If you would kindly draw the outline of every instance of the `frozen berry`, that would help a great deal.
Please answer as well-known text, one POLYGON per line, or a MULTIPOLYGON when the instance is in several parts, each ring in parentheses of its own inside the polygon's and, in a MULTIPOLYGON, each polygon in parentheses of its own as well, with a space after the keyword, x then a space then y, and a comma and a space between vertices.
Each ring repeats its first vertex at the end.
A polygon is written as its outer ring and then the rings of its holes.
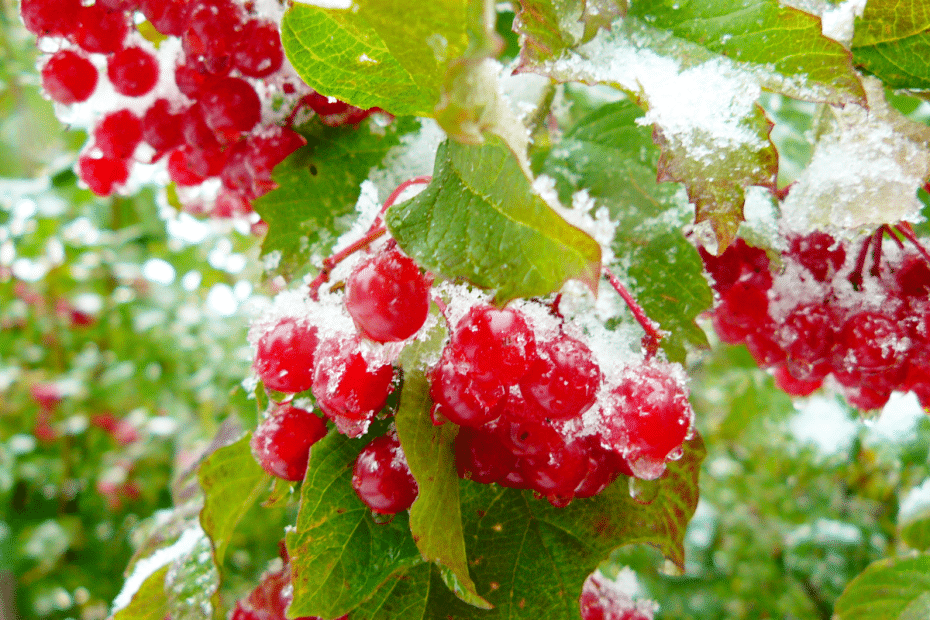
POLYGON ((234 141, 240 133, 248 131, 261 120, 261 103, 255 90, 251 84, 240 78, 227 77, 213 81, 201 93, 199 105, 205 123, 222 142, 229 143, 234 141))
POLYGON ((262 20, 254 19, 246 23, 243 28, 242 34, 238 39, 234 49, 233 58, 233 64, 243 75, 256 78, 264 78, 277 71, 283 63, 284 55, 278 27, 274 23, 262 20))
POLYGON ((531 364, 527 372, 520 381, 520 391, 527 401, 543 409, 549 417, 557 419, 568 419, 582 414, 593 405, 600 383, 601 373, 590 349, 581 341, 563 334, 552 340, 538 345, 539 357, 531 364))
POLYGON ((78 161, 78 174, 81 180, 86 183, 92 192, 99 196, 108 196, 113 192, 114 186, 122 184, 128 179, 129 171, 127 163, 121 159, 107 157, 95 158, 88 156, 81 156, 78 161))
POLYGON ((158 62, 152 54, 139 47, 127 47, 112 55, 109 60, 107 72, 110 80, 118 93, 132 97, 138 97, 144 95, 153 89, 158 79, 158 62))
POLYGON ((310 389, 313 383, 313 372, 318 340, 316 327, 286 316, 261 336, 258 342, 254 369, 266 387, 280 392, 295 393, 310 389))
POLYGON ((485 305, 479 305, 470 309, 468 313, 457 325, 448 345, 454 358, 469 364, 472 372, 480 379, 488 379, 495 377, 505 385, 515 385, 527 371, 530 363, 536 354, 535 336, 521 313, 513 308, 499 309, 485 305))
POLYGON ((312 445, 324 437, 327 432, 326 424, 321 417, 310 412, 285 404, 275 406, 271 414, 260 423, 251 440, 250 445, 255 458, 265 471, 272 475, 287 480, 298 481, 304 478, 312 445))
POLYGON ((101 149, 105 156, 120 159, 127 159, 131 157, 142 138, 142 124, 140 118, 127 109, 123 109, 106 115, 94 129, 94 135, 96 146, 101 149))
POLYGON ((418 494, 417 484, 411 473, 396 435, 392 433, 375 439, 365 447, 356 459, 353 471, 352 486, 359 498, 374 512, 384 514, 393 514, 409 508, 415 500, 418 494))
POLYGON ((62 50, 55 53, 42 68, 42 81, 44 89, 53 100, 62 104, 70 104, 87 100, 95 90, 98 77, 97 69, 88 59, 71 50, 62 50))

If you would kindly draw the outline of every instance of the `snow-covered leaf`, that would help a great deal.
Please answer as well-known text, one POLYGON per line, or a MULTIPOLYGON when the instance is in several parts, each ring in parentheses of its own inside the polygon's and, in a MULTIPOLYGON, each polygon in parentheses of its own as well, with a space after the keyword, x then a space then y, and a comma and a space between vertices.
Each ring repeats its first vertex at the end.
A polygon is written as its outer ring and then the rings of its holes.
POLYGON ((930 173, 930 128, 907 119, 886 103, 881 83, 873 79, 864 80, 868 96, 869 109, 854 105, 832 109, 833 121, 831 130, 820 136, 810 163, 800 176, 782 205, 782 214, 788 226, 801 231, 831 226, 848 228, 871 227, 918 217, 923 207, 916 194, 930 173))

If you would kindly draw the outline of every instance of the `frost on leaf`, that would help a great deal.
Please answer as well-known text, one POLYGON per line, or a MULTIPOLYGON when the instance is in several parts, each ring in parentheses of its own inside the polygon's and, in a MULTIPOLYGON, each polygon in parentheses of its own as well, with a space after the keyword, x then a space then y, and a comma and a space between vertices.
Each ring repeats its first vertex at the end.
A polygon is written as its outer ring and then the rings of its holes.
POLYGON ((870 227, 917 218, 923 205, 915 195, 930 173, 930 129, 905 119, 885 102, 881 83, 873 79, 865 80, 869 109, 853 105, 833 109, 834 122, 831 130, 822 136, 816 146, 811 163, 800 177, 781 207, 788 228, 802 231, 830 226, 846 228, 870 227))
POLYGON ((659 165, 659 179, 686 182, 690 200, 697 206, 697 221, 710 220, 721 248, 726 246, 742 220, 743 188, 750 185, 774 187, 778 156, 768 137, 770 124, 755 103, 762 90, 756 74, 722 56, 715 56, 686 42, 672 41, 632 18, 615 23, 611 31, 603 31, 591 41, 553 61, 537 65, 533 70, 563 81, 609 84, 627 92, 648 111, 641 124, 654 124, 656 141, 664 150, 659 165))

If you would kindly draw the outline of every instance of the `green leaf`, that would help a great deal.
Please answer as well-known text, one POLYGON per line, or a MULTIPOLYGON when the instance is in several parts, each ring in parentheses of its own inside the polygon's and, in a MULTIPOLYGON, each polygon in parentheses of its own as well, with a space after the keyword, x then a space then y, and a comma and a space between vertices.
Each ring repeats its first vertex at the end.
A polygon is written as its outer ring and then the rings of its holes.
POLYGON ((205 497, 205 503, 200 515, 200 523, 212 542, 216 565, 222 566, 226 550, 235 528, 242 517, 255 503, 263 491, 268 487, 271 477, 258 464, 252 455, 249 443, 251 435, 247 434, 238 441, 214 452, 200 465, 198 475, 205 497))
POLYGON ((590 236, 566 222, 536 194, 516 159, 500 140, 493 139, 483 146, 469 146, 446 142, 438 149, 433 181, 423 192, 411 200, 389 208, 386 219, 389 230, 400 246, 424 268, 450 278, 463 278, 477 285, 494 291, 496 302, 502 304, 514 298, 539 296, 557 290, 569 279, 578 279, 596 291, 600 270, 600 247, 590 236))
POLYGON ((395 115, 431 116, 439 99, 447 64, 462 55, 468 47, 466 28, 468 21, 467 2, 460 0, 442 0, 426 3, 409 0, 356 0, 351 10, 325 9, 295 2, 286 13, 282 23, 282 40, 286 54, 303 80, 319 92, 362 108, 379 107, 395 115), (417 19, 397 19, 415 14, 417 19))
POLYGON ((627 275, 633 283, 636 297, 651 318, 671 334, 662 343, 670 360, 684 362, 686 345, 707 346, 706 337, 694 319, 711 305, 712 295, 703 274, 700 256, 680 232, 686 217, 680 217, 682 200, 675 185, 657 183, 654 172, 660 154, 652 142, 650 129, 637 123, 643 112, 631 102, 622 101, 602 106, 578 121, 551 151, 542 166, 543 173, 555 179, 561 202, 570 203, 574 192, 585 190, 595 202, 595 210, 606 206, 612 220, 617 222, 613 251, 620 256, 629 257, 627 275))
POLYGON ((850 583, 836 602, 835 611, 835 620, 912 620, 916 618, 926 618, 930 605, 930 555, 886 558, 872 564, 850 583))
POLYGON ((496 608, 480 612, 451 596, 437 567, 428 576, 422 566, 404 570, 386 581, 352 617, 376 620, 398 617, 413 620, 439 620, 475 618, 518 620, 578 620, 578 598, 584 580, 617 546, 641 542, 657 547, 666 557, 681 567, 684 561, 683 540, 687 524, 697 505, 697 478, 704 449, 700 438, 685 444, 685 457, 669 466, 666 477, 645 485, 644 492, 655 498, 647 506, 632 498, 626 478, 619 480, 598 497, 575 501, 566 508, 555 508, 527 492, 462 481, 462 511, 471 570, 481 594, 496 608), (391 616, 399 608, 409 613, 391 616))
POLYGON ((525 40, 521 56, 524 62, 534 63, 555 58, 565 51, 591 39, 600 28, 609 26, 615 18, 625 13, 627 3, 623 0, 570 0, 566 1, 546 0, 521 0, 520 4, 519 19, 516 23, 519 31, 525 40))
POLYGON ((919 551, 927 551, 930 547, 930 511, 925 511, 906 519, 908 520, 900 525, 900 529, 901 537, 908 546, 919 551))
POLYGON ((445 332, 440 321, 429 341, 408 346, 402 358, 404 380, 399 409, 395 417, 395 424, 409 467, 418 484, 419 494, 410 511, 410 523, 411 533, 423 558, 428 561, 438 562, 452 571, 451 588, 462 600, 484 609, 491 606, 477 594, 468 567, 463 530, 458 476, 456 470, 453 443, 459 427, 453 424, 433 425, 430 415, 431 401, 429 393, 429 382, 420 361, 426 353, 437 353, 442 347, 445 332))
POLYGON ((833 103, 863 102, 864 93, 843 46, 822 36, 818 19, 772 0, 760 0, 669 3, 649 0, 633 4, 629 15, 613 23, 611 29, 549 61, 528 63, 525 68, 562 81, 608 84, 626 91, 649 111, 643 122, 655 125, 655 139, 664 151, 658 166, 660 180, 684 182, 690 199, 696 206, 696 222, 708 222, 721 249, 729 243, 743 218, 744 188, 752 184, 774 189, 777 170, 777 154, 769 139, 770 124, 756 102, 763 88, 796 97, 833 103))
POLYGON ((927 60, 930 56, 930 7, 922 0, 871 0, 866 5, 862 17, 856 20, 852 49, 855 62, 882 80, 888 87, 898 89, 930 89, 930 64, 927 60))
POLYGON ((301 494, 301 506, 295 528, 287 533, 286 542, 292 565, 294 596, 289 612, 293 617, 306 616, 339 617, 370 597, 397 570, 423 562, 410 534, 407 513, 397 513, 389 523, 378 523, 373 520, 370 510, 358 499, 351 485, 352 469, 355 459, 368 440, 364 438, 353 440, 333 432, 314 446, 301 494))
POLYGON ((174 620, 203 620, 212 616, 217 610, 217 602, 213 597, 218 594, 220 579, 219 573, 213 559, 211 540, 202 532, 190 551, 174 561, 169 567, 164 579, 164 588, 168 595, 168 615, 174 620))
POLYGON ((168 600, 164 585, 167 572, 169 567, 165 566, 152 574, 145 580, 137 591, 128 605, 114 614, 113 620, 163 620, 169 612, 168 600))
POLYGON ((293 154, 274 170, 273 177, 278 187, 255 201, 254 207, 269 227, 262 249, 265 257, 278 257, 276 271, 288 274, 304 271, 314 253, 326 254, 346 224, 339 219, 352 212, 360 194, 360 185, 368 176, 372 168, 382 161, 389 149, 398 144, 400 135, 417 129, 418 122, 408 117, 394 120, 380 135, 368 121, 355 128, 337 128, 315 127, 313 135, 307 136, 308 144, 293 154))

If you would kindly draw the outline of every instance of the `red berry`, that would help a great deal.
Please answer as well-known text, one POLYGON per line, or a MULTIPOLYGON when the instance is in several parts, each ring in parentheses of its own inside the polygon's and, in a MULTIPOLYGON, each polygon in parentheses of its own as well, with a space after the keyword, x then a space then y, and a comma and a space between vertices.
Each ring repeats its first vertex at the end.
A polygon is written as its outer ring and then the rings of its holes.
POLYGON ((563 334, 556 338, 538 346, 539 356, 530 366, 527 372, 520 381, 520 392, 529 403, 539 407, 545 411, 548 417, 559 419, 568 419, 582 414, 593 405, 601 379, 601 373, 590 349, 583 342, 563 334))
POLYGON ((118 51, 123 48, 123 42, 130 29, 126 15, 123 11, 110 11, 98 5, 87 6, 82 8, 79 14, 75 36, 75 42, 83 49, 89 52, 108 54, 118 51))
POLYGON ((276 406, 269 416, 261 421, 252 438, 250 443, 253 454, 258 462, 266 472, 277 477, 293 481, 302 480, 305 475, 312 445, 324 437, 327 432, 326 423, 322 418, 308 411, 285 404, 276 406))
POLYGON ((67 35, 71 33, 76 25, 78 15, 82 8, 80 0, 22 0, 20 8, 22 17, 27 29, 38 36, 53 35, 67 35))
POLYGON ((261 120, 261 102, 254 88, 246 81, 239 78, 227 77, 212 81, 205 87, 200 96, 199 105, 203 120, 213 133, 226 143, 232 142, 242 133, 250 130, 261 120))
POLYGON ((802 365, 813 365, 830 357, 835 344, 836 336, 833 317, 826 306, 822 304, 805 304, 797 307, 787 315, 777 336, 779 342, 785 350, 790 361, 802 365))
POLYGON ((653 620, 652 604, 635 603, 630 594, 619 589, 613 584, 600 572, 596 571, 588 577, 584 583, 579 603, 582 620, 653 620))
POLYGON ((621 473, 628 476, 632 476, 632 472, 623 458, 615 452, 605 450, 593 440, 589 439, 589 444, 587 452, 588 464, 585 476, 575 489, 574 494, 575 498, 583 498, 592 497, 599 494, 607 488, 616 478, 621 473))
POLYGON ((43 409, 50 410, 57 406, 61 401, 63 397, 60 389, 55 383, 35 383, 30 386, 30 392, 33 399, 43 409))
POLYGON ((121 94, 132 97, 139 97, 151 91, 158 79, 159 69, 158 62, 152 54, 139 47, 127 47, 112 55, 108 62, 108 76, 116 91, 121 94))
POLYGON ((183 49, 187 58, 200 58, 212 71, 226 71, 230 64, 230 57, 237 43, 243 37, 241 9, 237 4, 223 0, 214 0, 210 2, 193 3, 186 28, 182 37, 183 49))
POLYGON ((359 338, 331 338, 320 343, 316 358, 312 389, 318 404, 325 414, 335 421, 340 431, 350 436, 357 436, 365 431, 370 420, 385 404, 390 393, 393 380, 393 368, 390 364, 370 365, 361 354, 359 338))
POLYGON ((747 280, 757 288, 766 289, 771 286, 772 278, 769 268, 769 259, 764 250, 750 246, 742 239, 738 238, 718 256, 712 255, 702 248, 698 249, 704 264, 705 268, 714 281, 713 287, 718 293, 722 294, 729 290, 735 283, 741 280, 747 280))
POLYGON ((664 469, 662 465, 672 452, 681 446, 690 429, 693 414, 684 385, 675 376, 669 363, 647 362, 628 371, 620 383, 612 392, 613 401, 609 419, 611 441, 626 458, 638 477, 658 477, 664 469), (624 455, 623 444, 627 447, 624 455))
POLYGON ((587 444, 579 439, 563 444, 550 452, 537 457, 523 459, 522 470, 528 486, 545 497, 555 506, 564 507, 573 499, 575 490, 587 475, 589 467, 587 444))
POLYGON ((95 145, 102 150, 105 156, 120 159, 127 159, 131 157, 142 137, 142 122, 138 117, 127 109, 123 109, 109 114, 104 117, 94 130, 95 145))
POLYGON ((182 36, 188 24, 190 9, 197 4, 186 0, 140 0, 139 5, 140 10, 158 31, 166 35, 182 36))
POLYGON ((786 366, 778 366, 775 370, 774 375, 775 383, 781 390, 790 395, 795 396, 807 396, 811 394, 822 386, 823 380, 821 379, 810 381, 795 378, 786 366))
POLYGON ((820 282, 825 282, 831 277, 842 267, 846 256, 844 247, 840 244, 830 235, 823 232, 816 231, 804 236, 796 236, 791 239, 789 255, 802 265, 820 282))
POLYGON ((352 486, 359 498, 374 512, 384 514, 393 514, 409 508, 415 500, 418 494, 417 484, 410 471, 396 435, 392 433, 375 439, 365 447, 357 457, 353 471, 352 486))
POLYGON ((316 92, 305 95, 302 101, 315 112, 320 115, 326 115, 341 114, 347 111, 351 106, 344 102, 337 100, 332 100, 328 97, 316 92))
POLYGON ((194 151, 188 145, 175 150, 170 154, 167 166, 170 178, 175 183, 180 186, 191 186, 198 185, 204 182, 205 177, 199 175, 192 171, 188 163, 189 157, 194 151))
POLYGON ((295 393, 310 389, 313 383, 313 370, 318 345, 317 328, 287 316, 262 335, 258 342, 254 366, 255 371, 266 387, 280 392, 295 393))
POLYGON ((462 427, 456 436, 454 444, 457 472, 461 478, 485 484, 501 482, 516 465, 517 457, 503 445, 496 435, 487 430, 462 427))
POLYGON ((233 64, 243 75, 256 78, 264 78, 276 72, 283 63, 284 54, 277 25, 271 22, 257 19, 252 19, 245 24, 241 36, 236 43, 233 58, 233 64))
POLYGON ((429 311, 429 298, 430 284, 427 278, 423 276, 414 260, 406 256, 396 249, 390 249, 382 252, 360 264, 353 272, 347 281, 346 308, 363 335, 377 342, 391 342, 404 340, 414 335, 424 323, 429 311))
POLYGON ((482 379, 477 377, 444 354, 439 364, 432 373, 430 394, 439 411, 444 417, 458 425, 474 427, 480 427, 498 418, 504 407, 506 391, 503 385, 494 378, 482 379))
POLYGON ((171 113, 171 105, 167 99, 157 99, 146 112, 141 123, 143 140, 159 153, 164 153, 180 145, 184 139, 181 129, 181 121, 183 113, 171 113))
POLYGON ((71 50, 62 50, 55 53, 42 68, 42 81, 44 89, 54 101, 63 104, 70 104, 87 100, 95 90, 98 77, 97 69, 88 59, 71 50))
POLYGON ((879 312, 863 311, 852 315, 845 322, 839 337, 838 352, 843 353, 834 365, 837 370, 868 375, 884 372, 894 366, 902 363, 907 347, 905 335, 897 321, 879 312))
POLYGON ((127 163, 123 160, 109 157, 95 158, 87 156, 81 156, 78 161, 78 175, 88 186, 92 192, 99 196, 107 196, 111 194, 115 185, 120 185, 128 179, 129 171, 127 163))
POLYGON ((507 386, 514 385, 523 377, 536 354, 535 336, 521 313, 511 308, 499 309, 484 304, 471 308, 466 316, 457 325, 448 346, 455 359, 467 363, 476 377, 486 380, 495 377, 507 386))

